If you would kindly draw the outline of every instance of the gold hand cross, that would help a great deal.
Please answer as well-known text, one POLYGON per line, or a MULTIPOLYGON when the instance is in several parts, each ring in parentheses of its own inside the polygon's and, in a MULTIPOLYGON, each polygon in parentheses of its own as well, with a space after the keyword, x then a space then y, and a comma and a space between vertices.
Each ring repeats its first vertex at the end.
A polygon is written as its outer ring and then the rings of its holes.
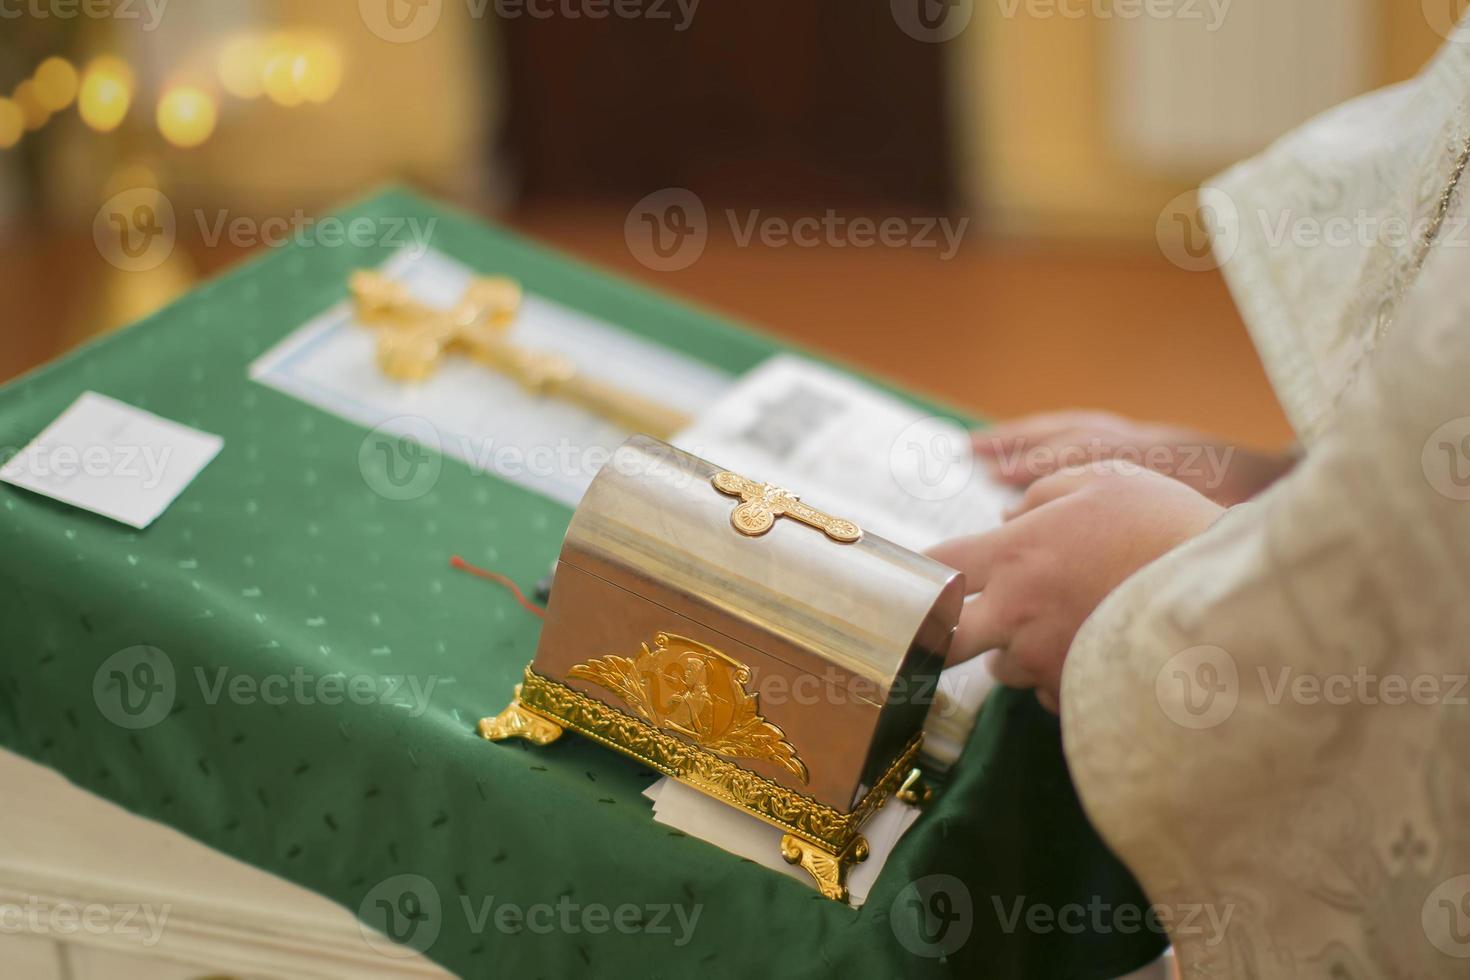
POLYGON ((433 309, 414 300, 405 286, 374 272, 362 270, 353 273, 350 283, 356 314, 362 323, 379 328, 378 361, 385 374, 402 381, 421 381, 431 376, 443 358, 450 353, 462 353, 514 379, 532 394, 563 398, 628 429, 666 439, 690 423, 688 416, 676 409, 582 375, 571 360, 558 354, 527 350, 506 338, 521 304, 522 292, 518 282, 504 277, 474 278, 459 301, 450 310, 433 309))
POLYGON ((715 475, 710 482, 721 493, 741 498, 742 502, 731 513, 731 524, 738 531, 749 536, 758 536, 770 531, 778 517, 789 517, 822 531, 832 540, 844 543, 856 542, 862 535, 861 529, 852 521, 831 516, 800 501, 797 496, 782 488, 770 484, 753 481, 726 470, 715 475))

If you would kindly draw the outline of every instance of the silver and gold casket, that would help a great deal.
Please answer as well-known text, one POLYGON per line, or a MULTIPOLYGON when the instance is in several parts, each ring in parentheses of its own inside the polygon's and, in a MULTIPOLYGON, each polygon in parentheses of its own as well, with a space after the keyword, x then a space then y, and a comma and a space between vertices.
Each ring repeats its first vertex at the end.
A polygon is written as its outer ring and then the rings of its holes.
POLYGON ((545 745, 570 729, 782 829, 781 854, 811 872, 825 896, 844 899, 847 869, 868 854, 861 825, 895 792, 911 802, 924 792, 915 767, 925 715, 964 600, 963 577, 954 570, 862 530, 850 520, 813 509, 787 490, 753 481, 644 435, 622 444, 591 484, 566 532, 538 649, 509 707, 479 727, 492 741, 517 736, 545 745))

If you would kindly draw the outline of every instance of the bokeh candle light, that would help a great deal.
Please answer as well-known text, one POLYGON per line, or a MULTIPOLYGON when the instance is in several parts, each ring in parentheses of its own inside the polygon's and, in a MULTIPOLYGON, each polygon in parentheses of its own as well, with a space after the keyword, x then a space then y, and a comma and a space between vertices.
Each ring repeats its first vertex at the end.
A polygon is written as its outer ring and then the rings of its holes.
POLYGON ((303 44, 301 52, 293 62, 293 76, 299 90, 308 101, 318 104, 328 102, 336 93, 342 80, 342 61, 340 53, 334 44, 321 40, 312 40, 303 44))
POLYGON ((116 128, 126 115, 132 98, 132 72, 125 63, 115 57, 103 56, 91 62, 84 73, 78 97, 79 112, 87 125, 100 132, 106 132, 116 128))
POLYGON ((205 142, 213 132, 217 119, 217 109, 213 98, 203 90, 194 86, 180 85, 167 90, 160 99, 156 114, 159 131, 169 143, 182 148, 192 148, 205 142))
POLYGON ((16 87, 12 98, 22 113, 24 127, 28 132, 42 128, 49 119, 50 113, 42 101, 33 80, 28 79, 16 87))
POLYGON ((58 112, 69 106, 77 94, 79 82, 76 70, 68 61, 60 57, 51 57, 43 61, 33 75, 38 98, 49 112, 58 112))
POLYGON ((19 106, 12 99, 0 97, 0 149, 9 149, 18 143, 24 131, 24 116, 19 106))
POLYGON ((266 47, 260 38, 252 35, 242 35, 226 42, 221 49, 218 64, 218 74, 222 87, 232 96, 243 99, 254 99, 264 94, 263 81, 267 55, 266 47))

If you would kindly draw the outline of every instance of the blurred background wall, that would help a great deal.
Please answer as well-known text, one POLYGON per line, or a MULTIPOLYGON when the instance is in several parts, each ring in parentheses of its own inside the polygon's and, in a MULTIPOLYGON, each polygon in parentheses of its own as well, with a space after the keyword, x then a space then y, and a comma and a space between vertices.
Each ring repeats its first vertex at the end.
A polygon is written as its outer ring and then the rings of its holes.
POLYGON ((1016 235, 1150 237, 1162 203, 1231 163, 1256 152, 1292 126, 1349 97, 1412 76, 1443 40, 1435 29, 1451 23, 1462 5, 1448 0, 1236 0, 1216 8, 1200 2, 1201 19, 1007 16, 1005 0, 981 4, 982 29, 964 33, 952 53, 969 200, 993 205, 996 227, 1016 235), (1425 12, 1437 3, 1445 10, 1439 18, 1425 12))
POLYGON ((0 11, 0 379, 144 313, 265 244, 210 234, 219 221, 319 214, 386 181, 406 182, 601 264, 986 414, 1089 405, 1203 425, 1255 442, 1289 439, 1218 273, 1179 268, 1157 238, 1163 219, 1200 180, 1335 102, 1411 75, 1433 51, 1462 3, 1452 0, 898 0, 883 5, 833 0, 351 0, 8 0, 0 11), (742 240, 722 217, 817 217, 951 221, 964 232, 954 255, 915 247, 854 248, 830 237, 809 248, 742 240), (671 187, 690 188, 711 212, 710 244, 698 262, 672 272, 648 267, 623 235, 630 208, 671 187), (177 219, 178 248, 147 272, 121 268, 98 243, 119 193, 166 199, 177 219))

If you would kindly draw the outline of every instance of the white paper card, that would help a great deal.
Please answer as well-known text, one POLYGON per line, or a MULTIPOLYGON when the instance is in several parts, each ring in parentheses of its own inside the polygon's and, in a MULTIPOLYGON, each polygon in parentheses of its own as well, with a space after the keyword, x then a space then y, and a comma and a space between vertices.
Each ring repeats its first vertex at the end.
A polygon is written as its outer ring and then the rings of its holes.
MULTIPOLYGON (((573 507, 577 504, 602 463, 630 433, 566 400, 533 396, 511 379, 467 358, 451 357, 424 383, 404 383, 383 375, 376 358, 376 333, 356 322, 350 302, 343 302, 303 325, 251 365, 250 378, 339 416, 396 437, 403 437, 573 507)), ((517 345, 567 356, 584 375, 635 392, 655 395, 659 401, 692 416, 731 385, 729 374, 543 296, 527 293, 509 336, 517 345)), ((416 300, 436 308, 449 308, 458 300, 474 274, 468 267, 438 251, 400 252, 378 270, 405 285, 416 300)))
POLYGON ((0 480, 138 528, 146 528, 166 509, 220 451, 224 440, 94 392, 86 392, 0 470, 0 480))

